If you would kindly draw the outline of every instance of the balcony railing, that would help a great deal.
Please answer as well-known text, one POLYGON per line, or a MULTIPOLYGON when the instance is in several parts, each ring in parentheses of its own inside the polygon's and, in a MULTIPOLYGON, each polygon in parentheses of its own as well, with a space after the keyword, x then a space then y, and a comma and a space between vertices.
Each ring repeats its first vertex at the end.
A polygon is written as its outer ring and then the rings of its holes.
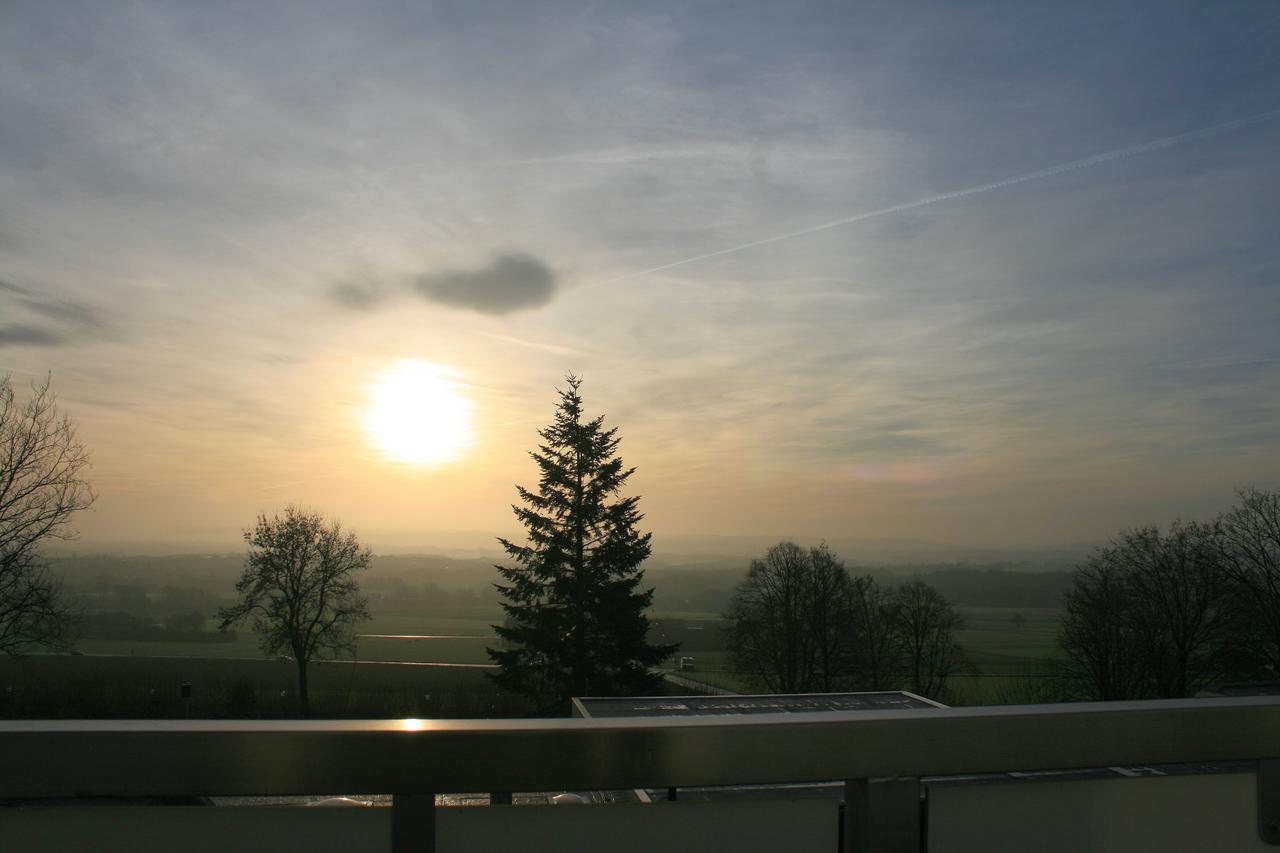
MULTIPOLYGON (((1001 772, 1197 762, 1257 761, 1255 825, 1247 828, 1257 843, 1280 842, 1280 701, 1273 697, 1243 698, 938 709, 874 712, 753 715, 742 717, 508 720, 270 721, 0 721, 0 798, 39 800, 50 798, 387 793, 393 795, 387 843, 392 851, 437 849, 436 793, 479 791, 581 791, 845 780, 843 845, 846 850, 921 850, 923 843, 920 778, 1001 772)), ((0 848, 6 831, 21 826, 21 809, 0 809, 0 848)), ((624 806, 648 815, 685 804, 624 806)), ((602 838, 598 849, 617 848, 626 838, 602 838)), ((945 841, 930 837, 930 850, 945 841)))

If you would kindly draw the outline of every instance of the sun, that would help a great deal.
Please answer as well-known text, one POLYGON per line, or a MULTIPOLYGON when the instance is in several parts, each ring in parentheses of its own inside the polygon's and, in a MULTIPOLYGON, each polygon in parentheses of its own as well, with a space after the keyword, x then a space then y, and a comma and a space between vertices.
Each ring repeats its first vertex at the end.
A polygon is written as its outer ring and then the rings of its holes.
POLYGON ((361 420, 371 443, 388 460, 424 467, 439 465, 457 459, 471 442, 471 407, 450 371, 438 365, 422 361, 401 361, 389 367, 369 386, 369 401, 361 420))

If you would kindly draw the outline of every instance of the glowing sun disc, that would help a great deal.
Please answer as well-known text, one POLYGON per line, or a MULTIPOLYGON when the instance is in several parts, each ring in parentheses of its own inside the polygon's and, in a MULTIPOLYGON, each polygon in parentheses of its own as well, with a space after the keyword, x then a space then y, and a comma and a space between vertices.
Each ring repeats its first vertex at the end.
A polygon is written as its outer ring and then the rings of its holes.
POLYGON ((402 361, 385 370, 369 388, 369 403, 361 419, 371 444, 390 460, 421 466, 437 465, 456 459, 470 442, 470 405, 445 369, 423 361, 402 361))

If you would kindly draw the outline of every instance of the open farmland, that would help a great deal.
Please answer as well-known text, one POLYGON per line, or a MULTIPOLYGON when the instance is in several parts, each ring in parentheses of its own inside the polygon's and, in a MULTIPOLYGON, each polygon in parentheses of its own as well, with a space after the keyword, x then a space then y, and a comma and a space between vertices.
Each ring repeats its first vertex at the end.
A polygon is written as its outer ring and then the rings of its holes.
MULTIPOLYGON (((396 558, 383 558, 386 572, 406 571, 369 578, 371 620, 360 625, 356 656, 362 668, 376 662, 488 665, 486 648, 498 642, 492 626, 503 618, 495 597, 490 596, 488 564, 448 566, 407 561, 401 568, 396 558), (421 577, 439 578, 442 585, 421 581, 421 577)), ((1035 605, 1058 600, 1064 576, 959 570, 923 573, 924 579, 946 589, 966 623, 958 638, 978 673, 953 679, 951 702, 977 704, 1024 701, 1041 696, 1048 681, 1038 677, 1056 654, 1058 608, 1035 605)), ((195 677, 170 672, 163 663, 146 687, 145 698, 125 698, 130 688, 108 684, 97 691, 99 699, 110 695, 147 717, 156 700, 167 715, 185 714, 185 707, 165 705, 171 684, 190 679, 196 686, 192 714, 226 715, 229 686, 242 676, 238 695, 261 717, 293 714, 292 667, 287 661, 266 661, 250 624, 241 623, 234 641, 82 638, 75 646, 94 664, 76 675, 92 681, 95 666, 116 672, 121 665, 111 661, 130 658, 189 659, 186 670, 214 674, 207 687, 195 677), (220 660, 240 675, 216 667, 220 660)), ((733 671, 720 612, 739 570, 663 570, 653 573, 660 600, 653 613, 655 642, 680 642, 682 651, 666 665, 676 670, 679 656, 693 657, 693 669, 683 674, 709 684, 739 691, 754 689, 749 679, 733 671)), ((225 603, 238 561, 230 558, 207 578, 202 573, 216 561, 141 561, 127 571, 110 561, 87 561, 71 578, 92 578, 95 570, 120 576, 109 584, 82 585, 85 602, 100 611, 123 608, 141 619, 164 619, 160 606, 209 614, 225 603), (162 575, 186 586, 153 593, 162 575)), ((395 676, 378 682, 370 669, 340 685, 328 684, 326 672, 338 664, 321 663, 312 672, 319 688, 317 712, 337 716, 393 714, 429 714, 443 692, 404 686, 395 676), (394 697, 380 700, 379 691, 394 697)), ((485 702, 472 698, 445 714, 479 712, 485 702)), ((73 714, 52 700, 52 715, 73 714)), ((202 630, 214 631, 216 622, 207 617, 202 630)))
POLYGON ((1056 697, 1049 674, 1058 655, 1057 641, 1061 611, 1055 608, 991 608, 968 607, 959 609, 965 620, 965 627, 957 637, 976 674, 954 677, 950 683, 953 704, 1004 704, 1043 701, 1056 697))
MULTIPOLYGON (((356 658, 362 661, 479 664, 490 663, 484 649, 497 641, 491 626, 499 617, 481 608, 462 608, 424 611, 398 610, 384 605, 373 613, 374 618, 360 626, 356 658)), ((131 640, 81 639, 76 645, 77 649, 89 655, 188 657, 237 659, 263 657, 257 637, 248 626, 238 626, 236 640, 226 643, 192 642, 165 640, 131 640)))
MULTIPOLYGON (((40 655, 0 658, 0 716, 11 718, 169 718, 271 718, 296 716, 295 669, 291 661, 219 658, 40 655), (189 707, 180 694, 183 681, 193 685, 189 707)), ((521 702, 492 684, 482 667, 364 662, 317 662, 309 670, 314 716, 337 718, 461 717, 520 716, 526 711, 521 702)))

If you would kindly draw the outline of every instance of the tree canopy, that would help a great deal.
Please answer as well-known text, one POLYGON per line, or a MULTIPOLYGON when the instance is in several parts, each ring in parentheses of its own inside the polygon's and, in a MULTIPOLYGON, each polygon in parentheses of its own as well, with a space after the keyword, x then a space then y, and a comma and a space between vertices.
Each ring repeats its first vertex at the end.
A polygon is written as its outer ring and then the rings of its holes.
POLYGON ((1253 677, 1273 680, 1280 676, 1280 492, 1247 487, 1238 490, 1238 504, 1218 519, 1216 542, 1224 569, 1233 586, 1233 600, 1239 616, 1238 626, 1241 643, 1247 650, 1241 661, 1253 677))
POLYGON ((299 711, 306 716, 310 709, 306 669, 310 660, 354 651, 356 625, 369 617, 364 596, 360 595, 356 574, 368 568, 372 552, 361 546, 355 534, 344 530, 338 522, 326 520, 323 515, 288 505, 282 515, 260 515, 254 528, 245 531, 244 538, 250 549, 243 572, 235 587, 240 599, 234 606, 218 611, 223 630, 244 618, 252 616, 254 630, 259 634, 263 651, 268 655, 289 654, 297 668, 299 711))
POLYGON ((1219 554, 1217 526, 1177 520, 1163 530, 1150 525, 1121 533, 1106 546, 1095 551, 1075 574, 1071 591, 1066 595, 1060 642, 1069 683, 1077 694, 1107 700, 1185 697, 1211 684, 1233 670, 1238 626, 1231 588, 1219 554))
POLYGON ((902 584, 894 590, 893 601, 894 624, 900 637, 907 671, 906 685, 913 693, 931 698, 942 699, 949 695, 949 679, 970 669, 962 649, 954 637, 963 626, 963 619, 937 590, 925 582, 917 580, 902 584))
POLYGON ((753 560, 731 599, 727 614, 729 643, 736 670, 769 692, 792 693, 906 688, 934 699, 947 695, 949 678, 969 668, 954 635, 963 625, 960 617, 938 590, 919 580, 884 590, 871 576, 853 578, 835 554, 824 544, 807 550, 792 542, 782 542, 769 548, 762 559, 753 560))
POLYGON ((834 690, 846 677, 849 663, 852 617, 849 574, 825 545, 807 551, 793 542, 783 542, 769 548, 762 559, 752 560, 745 579, 735 592, 728 609, 730 644, 736 668, 752 675, 770 692, 791 693, 834 690))

